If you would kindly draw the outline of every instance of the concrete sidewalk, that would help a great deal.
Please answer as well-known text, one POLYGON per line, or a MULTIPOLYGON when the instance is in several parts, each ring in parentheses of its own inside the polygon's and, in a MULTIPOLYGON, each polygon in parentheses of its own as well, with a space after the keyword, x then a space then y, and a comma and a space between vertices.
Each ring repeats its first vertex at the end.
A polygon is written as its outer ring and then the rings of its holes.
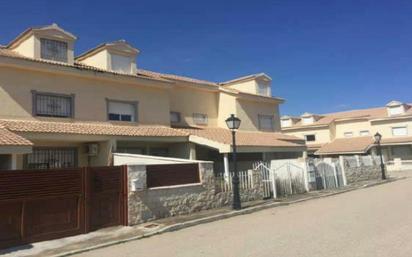
POLYGON ((30 244, 0 251, 0 255, 8 256, 17 256, 21 257, 28 256, 66 256, 82 252, 140 239, 163 233, 177 230, 196 225, 254 212, 265 209, 293 204, 313 199, 330 196, 354 190, 386 183, 392 182, 406 177, 399 177, 397 178, 391 178, 385 181, 379 180, 366 181, 351 185, 343 188, 332 190, 315 191, 304 194, 287 197, 274 200, 265 200, 243 203, 243 209, 239 211, 233 211, 229 207, 205 211, 192 215, 171 217, 131 227, 112 227, 81 235, 59 239, 30 244))

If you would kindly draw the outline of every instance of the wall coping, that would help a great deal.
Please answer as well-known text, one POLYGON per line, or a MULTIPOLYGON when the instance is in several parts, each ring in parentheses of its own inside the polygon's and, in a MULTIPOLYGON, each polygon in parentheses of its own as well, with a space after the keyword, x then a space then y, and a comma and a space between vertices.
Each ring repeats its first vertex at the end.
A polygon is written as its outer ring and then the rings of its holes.
POLYGON ((149 191, 161 190, 172 189, 181 188, 192 187, 196 187, 204 185, 201 183, 191 183, 189 184, 176 185, 168 186, 154 187, 146 189, 149 191))

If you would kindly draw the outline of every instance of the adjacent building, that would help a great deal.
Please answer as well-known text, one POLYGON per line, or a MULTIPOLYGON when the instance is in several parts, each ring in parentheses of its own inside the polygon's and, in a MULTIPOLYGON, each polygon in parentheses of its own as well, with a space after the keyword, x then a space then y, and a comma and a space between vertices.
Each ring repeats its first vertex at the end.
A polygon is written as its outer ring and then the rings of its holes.
POLYGON ((231 113, 243 120, 237 134, 240 166, 249 168, 252 161, 300 156, 306 148, 302 139, 280 133, 279 105, 283 103, 283 99, 272 96, 271 87, 272 78, 262 73, 243 77, 222 83, 218 83, 140 69, 137 65, 140 51, 123 40, 101 44, 82 54, 75 56, 75 44, 78 37, 53 24, 48 26, 29 28, 5 46, 0 47, 0 168, 7 169, 73 167, 80 166, 102 166, 112 164, 112 152, 143 154, 215 161, 217 170, 229 170, 228 161, 232 150, 230 132, 226 127, 225 120, 231 113))
POLYGON ((305 140, 307 145, 307 151, 308 155, 321 156, 356 155, 374 154, 376 149, 373 137, 375 133, 379 132, 382 136, 383 153, 386 161, 391 162, 398 161, 408 161, 412 160, 412 105, 396 101, 392 101, 383 107, 349 111, 318 115, 317 114, 305 113, 299 117, 285 116, 281 117, 282 132, 287 135, 295 136, 305 140))

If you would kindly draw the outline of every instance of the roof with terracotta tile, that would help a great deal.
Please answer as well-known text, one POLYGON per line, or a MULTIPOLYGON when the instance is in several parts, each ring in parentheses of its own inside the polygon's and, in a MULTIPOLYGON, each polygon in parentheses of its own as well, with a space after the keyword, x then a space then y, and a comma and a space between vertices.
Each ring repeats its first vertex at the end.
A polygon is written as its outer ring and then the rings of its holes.
POLYGON ((114 124, 107 122, 62 122, 50 121, 28 120, 4 120, 0 120, 0 125, 1 125, 11 131, 18 132, 52 133, 65 134, 94 135, 123 136, 142 136, 165 137, 184 137, 189 135, 187 133, 165 126, 158 126, 120 125, 114 124))
POLYGON ((138 69, 137 72, 137 74, 150 77, 167 79, 181 81, 192 83, 208 85, 213 86, 219 87, 217 83, 204 80, 201 80, 189 77, 171 74, 162 73, 146 70, 142 69, 138 69))
POLYGON ((0 129, 0 146, 31 146, 34 144, 33 143, 23 137, 16 134, 12 132, 1 126, 0 129))
POLYGON ((314 153, 320 155, 328 155, 350 153, 363 153, 367 152, 370 147, 374 142, 373 137, 369 136, 363 137, 340 138, 339 138, 322 146, 319 150, 314 153))
POLYGON ((390 138, 382 138, 381 140, 381 144, 384 145, 394 144, 411 143, 412 145, 412 137, 392 137, 390 138))
POLYGON ((308 150, 316 150, 322 147, 324 144, 309 144, 307 143, 306 145, 308 150))
POLYGON ((382 107, 365 109, 354 110, 341 112, 332 113, 317 115, 317 119, 313 123, 309 124, 302 124, 302 121, 300 120, 290 127, 285 127, 281 130, 287 130, 299 128, 314 127, 318 126, 327 125, 335 121, 350 119, 363 119, 368 120, 386 118, 392 118, 407 117, 412 116, 412 107, 410 107, 410 104, 407 104, 408 108, 404 114, 393 116, 388 116, 386 107, 382 107))
POLYGON ((74 62, 74 64, 72 64, 43 59, 31 58, 22 55, 12 50, 5 48, 0 48, 0 56, 2 56, 20 59, 41 63, 43 63, 74 68, 84 70, 85 70, 108 73, 118 75, 130 77, 144 78, 148 79, 161 81, 164 82, 172 82, 168 80, 160 77, 142 75, 138 74, 128 74, 111 71, 106 70, 91 66, 78 62, 74 62))
MULTIPOLYGON (((257 132, 243 131, 239 130, 236 134, 236 142, 238 146, 254 146, 277 147, 304 147, 304 140, 300 139, 296 137, 273 132, 257 132)), ((218 128, 184 128, 179 130, 189 134, 207 139, 219 143, 228 145, 232 144, 232 137, 230 129, 218 128)))

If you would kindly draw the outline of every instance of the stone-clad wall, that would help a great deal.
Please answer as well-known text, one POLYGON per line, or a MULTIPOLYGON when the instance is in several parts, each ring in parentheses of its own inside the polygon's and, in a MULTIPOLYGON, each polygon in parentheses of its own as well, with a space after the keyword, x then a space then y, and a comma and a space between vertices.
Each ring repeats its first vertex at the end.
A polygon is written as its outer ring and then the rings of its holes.
POLYGON ((379 165, 367 166, 350 167, 347 165, 345 165, 345 171, 346 179, 348 184, 361 181, 375 179, 379 179, 381 176, 381 170, 379 165))
MULTIPOLYGON (((209 162, 203 162, 199 164, 201 183, 196 184, 173 186, 147 189, 146 182, 146 167, 143 165, 132 165, 128 167, 128 179, 129 183, 128 204, 128 213, 129 225, 133 225, 169 216, 184 215, 204 210, 222 207, 231 204, 232 196, 229 192, 217 192, 215 177, 213 171, 213 163, 209 162), (130 180, 138 179, 140 189, 132 193, 130 180)), ((252 189, 241 191, 241 197, 242 201, 258 200, 263 198, 263 190, 260 176, 254 173, 254 181, 252 189)))

